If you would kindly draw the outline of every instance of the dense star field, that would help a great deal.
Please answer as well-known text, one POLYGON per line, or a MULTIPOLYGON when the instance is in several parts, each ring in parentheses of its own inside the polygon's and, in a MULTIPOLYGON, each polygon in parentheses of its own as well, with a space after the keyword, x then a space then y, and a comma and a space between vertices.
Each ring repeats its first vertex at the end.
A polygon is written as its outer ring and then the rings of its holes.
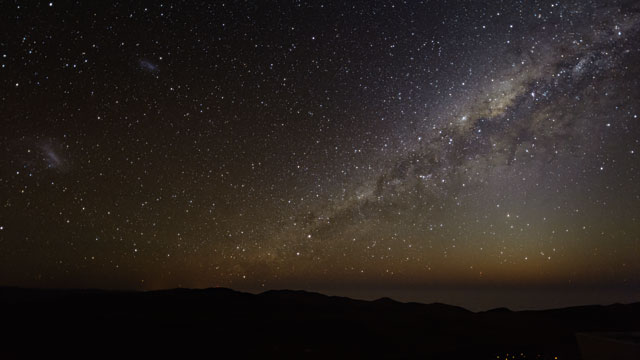
POLYGON ((297 288, 366 298, 384 295, 403 300, 448 302, 474 308, 497 306, 528 307, 639 300, 640 285, 640 4, 636 1, 437 1, 343 2, 289 1, 259 2, 48 2, 4 1, 0 6, 0 111, 2 118, 0 173, 0 285, 142 289, 222 286, 252 291, 280 288, 297 288))

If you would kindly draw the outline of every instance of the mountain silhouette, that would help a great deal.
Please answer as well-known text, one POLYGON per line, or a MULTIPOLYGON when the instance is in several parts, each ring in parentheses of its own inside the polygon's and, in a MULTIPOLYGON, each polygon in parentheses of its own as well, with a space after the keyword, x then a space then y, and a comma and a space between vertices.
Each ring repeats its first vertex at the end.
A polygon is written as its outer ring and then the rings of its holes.
POLYGON ((256 295, 223 288, 195 289, 177 289, 141 292, 93 290, 46 290, 3 287, 0 291, 0 317, 5 335, 0 347, 0 358, 20 358, 37 356, 96 357, 174 356, 180 358, 189 357, 332 358, 366 358, 503 359, 508 355, 509 359, 581 359, 576 333, 631 333, 640 329, 640 303, 585 306, 537 311, 513 311, 503 308, 482 312, 472 312, 460 307, 441 304, 402 303, 388 298, 366 301, 302 291, 272 290, 256 295))

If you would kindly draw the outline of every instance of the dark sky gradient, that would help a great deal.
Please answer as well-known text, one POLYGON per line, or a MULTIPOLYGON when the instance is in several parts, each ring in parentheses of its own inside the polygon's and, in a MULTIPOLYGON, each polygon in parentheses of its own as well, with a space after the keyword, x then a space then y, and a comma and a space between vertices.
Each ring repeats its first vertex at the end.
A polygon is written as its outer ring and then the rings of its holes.
POLYGON ((39 287, 79 287, 145 289, 222 286, 251 291, 279 288, 297 288, 365 298, 384 296, 424 302, 441 301, 478 309, 501 306, 524 308, 640 300, 640 4, 636 1, 584 1, 202 2, 48 2, 4 1, 0 6, 0 113, 2 117, 0 172, 0 284, 39 287))

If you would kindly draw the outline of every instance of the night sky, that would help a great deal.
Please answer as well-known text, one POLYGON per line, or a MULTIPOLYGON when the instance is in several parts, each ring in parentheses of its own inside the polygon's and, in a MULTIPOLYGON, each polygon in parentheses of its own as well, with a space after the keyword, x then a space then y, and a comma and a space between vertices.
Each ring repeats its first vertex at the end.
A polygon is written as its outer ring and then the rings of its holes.
POLYGON ((365 298, 388 296, 401 300, 448 302, 474 309, 502 306, 521 308, 640 300, 640 3, 636 1, 436 1, 256 1, 221 2, 3 1, 0 6, 0 148, 0 284, 33 287, 140 289, 221 286, 255 292, 278 288, 302 289, 365 298))

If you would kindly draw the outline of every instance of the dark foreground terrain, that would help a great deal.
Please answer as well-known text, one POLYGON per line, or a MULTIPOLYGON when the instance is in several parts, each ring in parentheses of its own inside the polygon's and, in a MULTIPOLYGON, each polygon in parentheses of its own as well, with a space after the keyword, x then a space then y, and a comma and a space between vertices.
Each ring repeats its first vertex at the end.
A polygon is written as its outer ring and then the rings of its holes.
POLYGON ((363 301, 298 291, 270 291, 256 295, 220 288, 197 290, 180 289, 148 292, 119 292, 88 290, 38 290, 14 288, 0 288, 0 325, 4 334, 0 343, 0 358, 23 358, 42 355, 92 358, 105 356, 118 358, 140 356, 219 358, 239 357, 278 358, 363 358, 506 359, 582 359, 575 333, 614 332, 631 332, 640 330, 640 303, 604 306, 586 306, 552 310, 514 312, 504 309, 474 313, 458 307, 441 304, 400 303, 389 299, 363 301))

